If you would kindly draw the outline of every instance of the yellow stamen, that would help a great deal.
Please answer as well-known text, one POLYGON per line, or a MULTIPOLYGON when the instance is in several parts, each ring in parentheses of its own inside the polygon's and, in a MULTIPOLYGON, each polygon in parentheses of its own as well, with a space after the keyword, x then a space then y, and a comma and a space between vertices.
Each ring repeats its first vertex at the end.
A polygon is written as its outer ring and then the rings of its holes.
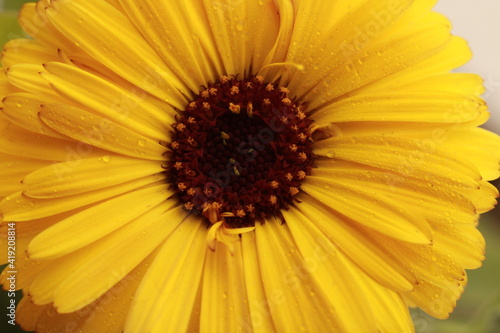
POLYGON ((289 192, 292 196, 294 196, 299 193, 299 189, 296 187, 290 187, 289 192))
POLYGON ((241 109, 240 105, 236 104, 230 103, 229 108, 230 111, 235 114, 240 114, 241 109))
POLYGON ((234 95, 239 94, 239 87, 237 86, 232 86, 231 89, 231 95, 234 95))

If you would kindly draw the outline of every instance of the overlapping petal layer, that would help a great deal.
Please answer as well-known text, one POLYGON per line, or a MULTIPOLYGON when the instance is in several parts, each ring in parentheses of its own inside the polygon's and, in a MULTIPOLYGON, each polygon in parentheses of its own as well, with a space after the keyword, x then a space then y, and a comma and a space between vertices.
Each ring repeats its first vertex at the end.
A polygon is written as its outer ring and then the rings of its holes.
MULTIPOLYGON (((22 328, 42 332, 178 332, 182 331, 223 332, 249 331, 262 332, 328 331, 345 332, 413 332, 407 305, 416 305, 437 318, 447 318, 467 281, 465 270, 479 267, 484 257, 484 240, 476 228, 478 214, 493 208, 498 192, 488 181, 499 177, 500 138, 477 127, 488 119, 487 106, 479 96, 483 91, 481 79, 474 75, 448 73, 470 59, 470 52, 464 40, 451 36, 449 20, 431 11, 436 0, 331 1, 255 0, 225 1, 44 0, 23 6, 19 22, 33 38, 12 40, 4 48, 0 81, 0 203, 2 244, 7 240, 7 223, 16 222, 18 253, 18 285, 26 293, 17 310, 22 328), (256 222, 255 229, 239 235, 227 235, 233 247, 218 244, 214 251, 207 247, 207 221, 179 205, 164 169, 168 163, 171 125, 198 91, 225 74, 245 78, 260 73, 268 82, 287 87, 313 121, 315 167, 302 184, 298 200, 278 217, 256 222)), ((8 276, 5 270, 0 279, 5 284, 8 276)))

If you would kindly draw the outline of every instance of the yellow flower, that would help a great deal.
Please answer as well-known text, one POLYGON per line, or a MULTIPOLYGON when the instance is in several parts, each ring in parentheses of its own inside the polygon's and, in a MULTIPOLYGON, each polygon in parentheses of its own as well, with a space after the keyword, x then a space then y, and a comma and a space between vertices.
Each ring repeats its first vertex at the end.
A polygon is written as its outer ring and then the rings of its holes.
POLYGON ((478 215, 493 208, 498 191, 486 181, 499 177, 500 138, 478 127, 488 119, 481 80, 477 75, 449 73, 471 57, 465 41, 450 34, 448 20, 431 10, 436 1, 386 0, 368 1, 226 0, 45 0, 23 6, 19 23, 33 39, 14 39, 5 46, 2 60, 0 134, 2 259, 8 258, 8 244, 14 241, 16 254, 2 274, 0 282, 25 291, 15 316, 24 329, 42 332, 322 332, 413 332, 408 306, 417 306, 436 318, 447 318, 467 282, 465 270, 479 267, 484 257, 484 240, 476 228, 478 215))

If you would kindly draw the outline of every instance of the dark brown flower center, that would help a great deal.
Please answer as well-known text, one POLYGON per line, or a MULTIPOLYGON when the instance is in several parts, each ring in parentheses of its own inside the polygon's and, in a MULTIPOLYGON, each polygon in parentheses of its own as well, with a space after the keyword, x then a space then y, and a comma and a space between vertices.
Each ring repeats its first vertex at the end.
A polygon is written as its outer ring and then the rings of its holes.
POLYGON ((312 123, 296 102, 289 98, 287 89, 264 83, 262 78, 258 76, 246 80, 224 77, 218 82, 211 84, 198 95, 196 99, 189 104, 173 126, 174 131, 170 147, 172 151, 168 174, 180 201, 184 203, 184 207, 210 219, 205 213, 208 207, 214 207, 220 215, 224 217, 228 228, 253 227, 255 220, 262 220, 270 216, 280 216, 280 209, 287 209, 300 189, 301 183, 310 172, 313 164, 312 142, 309 127, 312 123))

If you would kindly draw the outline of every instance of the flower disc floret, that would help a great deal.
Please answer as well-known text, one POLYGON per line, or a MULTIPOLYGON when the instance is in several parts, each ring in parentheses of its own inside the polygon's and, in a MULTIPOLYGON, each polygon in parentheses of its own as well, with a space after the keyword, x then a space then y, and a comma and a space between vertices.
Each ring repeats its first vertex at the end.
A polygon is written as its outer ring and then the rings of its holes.
POLYGON ((174 131, 171 146, 172 154, 169 172, 170 180, 185 208, 200 213, 209 205, 217 203, 221 214, 225 215, 227 225, 234 228, 253 226, 255 220, 262 220, 270 216, 280 216, 280 210, 288 207, 299 192, 301 183, 311 171, 314 159, 309 128, 312 122, 301 109, 300 104, 290 98, 288 89, 264 82, 261 77, 239 80, 233 77, 222 77, 219 81, 202 90, 195 100, 189 104, 173 126, 174 131))

